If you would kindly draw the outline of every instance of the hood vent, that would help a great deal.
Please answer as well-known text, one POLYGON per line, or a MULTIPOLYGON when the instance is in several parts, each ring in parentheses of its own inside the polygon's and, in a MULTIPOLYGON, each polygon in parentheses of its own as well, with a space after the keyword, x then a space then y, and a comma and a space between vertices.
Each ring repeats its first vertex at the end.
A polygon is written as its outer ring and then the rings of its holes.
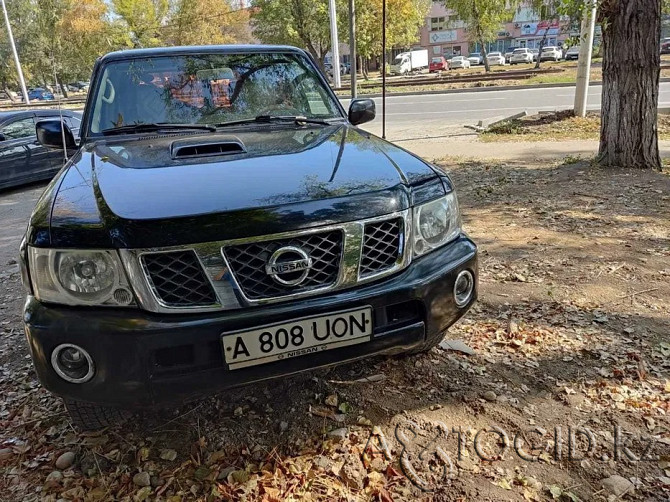
POLYGON ((172 144, 171 151, 173 159, 178 159, 215 156, 230 155, 246 153, 246 149, 239 139, 219 139, 207 141, 177 141, 172 144))

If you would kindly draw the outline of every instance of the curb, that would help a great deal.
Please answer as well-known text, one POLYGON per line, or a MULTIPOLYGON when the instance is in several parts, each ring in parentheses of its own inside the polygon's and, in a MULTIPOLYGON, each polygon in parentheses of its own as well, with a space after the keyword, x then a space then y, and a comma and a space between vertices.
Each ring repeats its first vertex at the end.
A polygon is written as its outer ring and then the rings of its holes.
MULTIPOLYGON (((550 83, 548 84, 518 85, 496 86, 476 87, 453 89, 418 91, 412 91, 393 93, 387 92, 386 97, 422 95, 447 94, 454 94, 474 92, 484 92, 533 89, 556 88, 575 87, 576 83, 550 83)), ((361 99, 368 98, 378 98, 382 96, 381 92, 371 94, 360 94, 356 97, 361 99)), ((592 81, 588 86, 595 86, 602 85, 602 81, 592 81)), ((347 100, 351 99, 351 95, 337 96, 340 100, 347 100)), ((669 77, 659 79, 659 83, 670 82, 669 77)))

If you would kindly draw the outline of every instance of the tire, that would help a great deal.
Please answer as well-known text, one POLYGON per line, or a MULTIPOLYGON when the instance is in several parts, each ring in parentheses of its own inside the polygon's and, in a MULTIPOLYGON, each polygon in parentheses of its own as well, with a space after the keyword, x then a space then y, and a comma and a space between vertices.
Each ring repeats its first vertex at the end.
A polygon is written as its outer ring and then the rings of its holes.
POLYGON ((64 399, 66 409, 75 428, 81 431, 94 431, 122 423, 130 417, 131 413, 126 410, 102 406, 84 402, 67 399, 64 399))

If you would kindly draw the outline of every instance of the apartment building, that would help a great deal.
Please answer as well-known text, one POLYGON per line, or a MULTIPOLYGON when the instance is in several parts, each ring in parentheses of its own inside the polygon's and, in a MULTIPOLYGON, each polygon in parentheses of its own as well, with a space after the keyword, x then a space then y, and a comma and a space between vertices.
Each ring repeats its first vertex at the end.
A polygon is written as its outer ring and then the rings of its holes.
MULTIPOLYGON (((561 45, 566 38, 577 35, 575 28, 570 26, 567 20, 559 20, 555 18, 547 20, 541 19, 540 14, 529 7, 520 7, 510 21, 501 26, 497 39, 487 44, 486 51, 504 51, 510 47, 519 47, 538 48, 546 33, 545 45, 561 45)), ((425 23, 420 32, 420 46, 429 50, 429 55, 444 55, 448 57, 455 55, 463 55, 481 50, 480 44, 469 40, 467 29, 463 22, 458 19, 454 12, 444 6, 443 2, 433 2, 425 23)))

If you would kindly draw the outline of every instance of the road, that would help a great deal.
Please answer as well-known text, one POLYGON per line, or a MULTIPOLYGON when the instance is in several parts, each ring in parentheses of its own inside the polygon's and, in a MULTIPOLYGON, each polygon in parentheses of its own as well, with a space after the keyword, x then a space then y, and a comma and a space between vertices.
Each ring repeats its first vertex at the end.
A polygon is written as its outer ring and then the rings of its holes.
MULTIPOLYGON (((569 109, 573 107, 575 88, 570 87, 545 88, 491 91, 482 91, 442 94, 430 94, 406 96, 387 96, 387 139, 394 140, 443 135, 447 130, 467 124, 475 125, 480 120, 509 116, 526 110, 530 113, 547 110, 569 109)), ((362 128, 381 136, 381 98, 374 98, 377 108, 377 118, 372 122, 362 128)), ((601 86, 589 86, 588 109, 599 109, 601 102, 601 86)), ((670 83, 660 83, 659 107, 670 107, 670 83)), ((342 101, 347 107, 349 101, 342 101)))

